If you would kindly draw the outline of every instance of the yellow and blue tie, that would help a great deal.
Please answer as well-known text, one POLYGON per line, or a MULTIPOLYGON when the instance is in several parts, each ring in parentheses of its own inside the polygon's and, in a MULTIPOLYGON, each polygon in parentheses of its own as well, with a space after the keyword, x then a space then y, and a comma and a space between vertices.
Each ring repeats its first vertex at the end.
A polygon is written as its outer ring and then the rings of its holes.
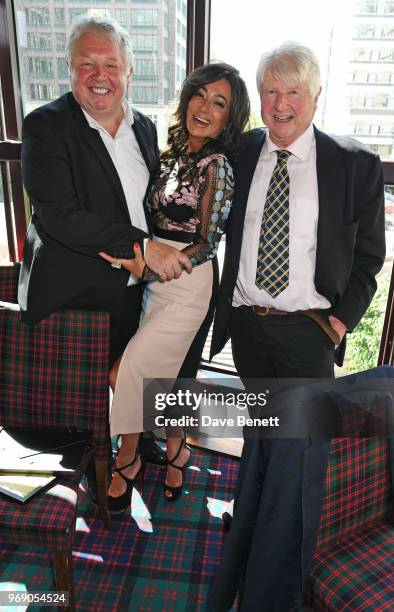
POLYGON ((277 151, 277 162, 270 180, 262 219, 258 252, 256 278, 255 282, 258 288, 266 290, 274 299, 289 285, 289 176, 287 166, 287 161, 291 153, 285 150, 277 151))

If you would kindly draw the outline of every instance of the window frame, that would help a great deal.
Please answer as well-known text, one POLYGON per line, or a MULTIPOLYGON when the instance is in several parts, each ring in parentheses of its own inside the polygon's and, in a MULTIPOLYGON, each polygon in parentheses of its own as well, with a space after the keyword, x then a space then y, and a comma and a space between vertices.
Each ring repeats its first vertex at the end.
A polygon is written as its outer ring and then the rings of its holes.
MULTIPOLYGON (((12 0, 0 0, 0 75, 2 86, 3 112, 0 118, 0 166, 4 195, 4 201, 10 259, 13 263, 21 259, 26 230, 31 211, 23 190, 20 164, 22 113, 22 104, 14 22, 12 0)), ((186 67, 187 74, 208 60, 209 48, 211 4, 210 0, 187 0, 187 34, 186 67)), ((378 363, 394 364, 394 267, 392 271, 378 363)), ((394 162, 382 162, 385 184, 394 184, 394 162)), ((230 371, 220 366, 209 366, 215 371, 224 373, 230 371)))

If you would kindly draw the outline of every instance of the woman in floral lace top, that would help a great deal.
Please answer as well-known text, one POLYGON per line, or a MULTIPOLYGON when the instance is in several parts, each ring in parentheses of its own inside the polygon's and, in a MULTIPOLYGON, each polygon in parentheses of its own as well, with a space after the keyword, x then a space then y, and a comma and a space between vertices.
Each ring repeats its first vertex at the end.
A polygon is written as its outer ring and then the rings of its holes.
MULTIPOLYGON (((111 377, 115 382, 111 418, 111 435, 120 434, 122 440, 108 496, 110 509, 115 514, 124 512, 129 506, 135 478, 144 471, 137 449, 140 432, 154 428, 157 414, 153 406, 143 411, 143 378, 162 379, 152 383, 156 393, 170 392, 191 345, 208 312, 213 286, 213 261, 230 211, 234 186, 233 174, 228 155, 236 152, 241 133, 249 117, 249 102, 245 85, 236 69, 226 64, 218 63, 201 67, 188 76, 183 85, 174 125, 169 129, 168 148, 161 156, 157 177, 153 183, 148 200, 155 239, 182 250, 189 257, 193 267, 191 274, 182 273, 178 278, 165 282, 149 269, 137 251, 135 260, 120 260, 125 267, 136 276, 146 281, 140 327, 127 346, 119 364, 115 364, 111 377)), ((183 470, 190 457, 190 450, 184 442, 182 430, 175 426, 167 429, 167 472, 164 484, 164 498, 172 502, 180 496, 183 483, 183 470)))

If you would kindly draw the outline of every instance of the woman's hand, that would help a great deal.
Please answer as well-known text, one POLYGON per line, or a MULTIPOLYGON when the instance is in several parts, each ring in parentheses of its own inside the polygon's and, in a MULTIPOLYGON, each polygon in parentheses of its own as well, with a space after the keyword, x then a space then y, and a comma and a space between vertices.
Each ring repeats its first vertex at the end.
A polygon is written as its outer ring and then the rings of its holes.
POLYGON ((118 259, 109 255, 104 252, 97 253, 104 259, 111 264, 117 264, 113 267, 122 267, 129 272, 138 279, 141 279, 145 265, 145 262, 142 256, 141 248, 138 243, 134 243, 133 248, 134 248, 135 258, 133 259, 118 259))

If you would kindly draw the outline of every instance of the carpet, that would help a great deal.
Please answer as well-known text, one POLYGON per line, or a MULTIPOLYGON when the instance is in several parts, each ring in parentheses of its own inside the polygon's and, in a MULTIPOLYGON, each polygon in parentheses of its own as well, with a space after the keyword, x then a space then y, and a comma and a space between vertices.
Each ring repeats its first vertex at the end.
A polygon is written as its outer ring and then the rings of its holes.
MULTIPOLYGON (((162 483, 165 473, 162 468, 146 466, 143 498, 137 491, 133 492, 132 512, 115 521, 109 531, 105 529, 83 490, 80 496, 77 527, 73 550, 77 610, 85 612, 124 612, 175 612, 204 610, 209 587, 220 559, 223 540, 221 516, 232 499, 239 465, 238 461, 194 449, 191 461, 186 471, 186 483, 181 498, 172 504, 165 501, 162 492, 162 483)), ((13 546, 2 547, 0 555, 0 590, 55 590, 50 556, 41 549, 13 546)), ((18 608, 12 607, 9 612, 15 612, 18 608)))

